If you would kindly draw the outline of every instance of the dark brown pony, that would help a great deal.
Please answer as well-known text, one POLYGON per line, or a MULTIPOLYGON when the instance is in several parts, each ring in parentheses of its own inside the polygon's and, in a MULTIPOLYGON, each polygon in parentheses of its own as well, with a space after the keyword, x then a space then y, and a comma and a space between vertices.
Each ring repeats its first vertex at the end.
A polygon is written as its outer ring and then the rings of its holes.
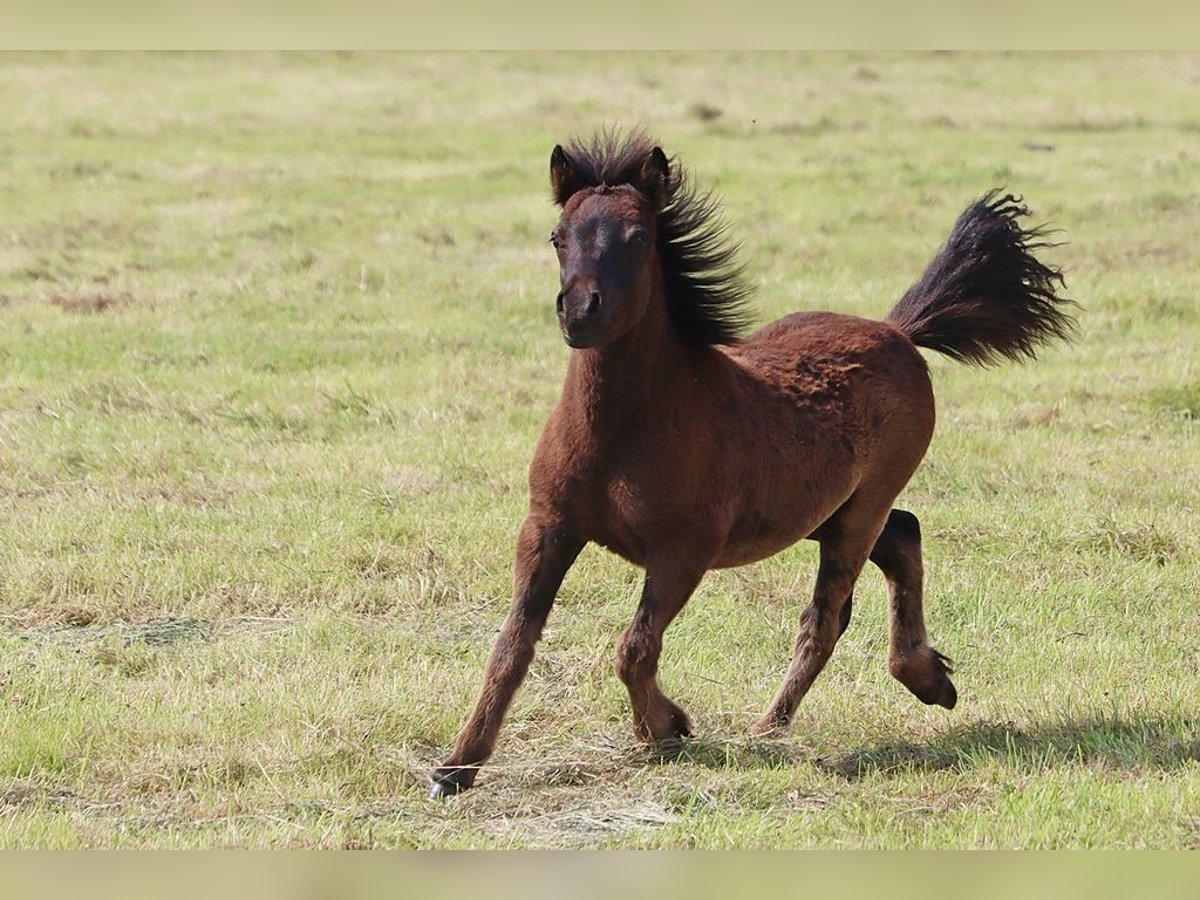
POLYGON ((527 670, 563 577, 586 542, 597 542, 647 571, 640 604, 617 649, 616 670, 629 691, 636 734, 652 743, 688 736, 692 729, 684 709, 663 694, 655 680, 664 632, 708 570, 762 560, 805 537, 820 543, 820 560, 812 602, 802 615, 793 658, 778 693, 754 730, 765 733, 786 726, 849 623, 853 588, 868 558, 883 571, 890 595, 889 671, 924 703, 953 708, 957 698, 947 659, 930 645, 923 620, 921 543, 918 519, 891 506, 926 452, 934 426, 934 397, 921 346, 973 365, 1033 357, 1040 343, 1069 336, 1074 324, 1054 290, 1062 275, 1031 254, 1045 245, 1043 229, 1023 230, 1017 220, 1028 213, 1016 198, 993 191, 967 208, 929 267, 882 322, 826 312, 791 314, 743 339, 745 290, 710 195, 699 193, 650 140, 605 136, 552 151, 549 176, 561 217, 551 236, 560 266, 558 325, 572 352, 562 394, 537 444, 530 471, 530 510, 517 539, 513 602, 488 661, 478 700, 449 757, 433 774, 433 796, 451 795, 472 786, 480 765, 492 754, 503 717, 527 670))

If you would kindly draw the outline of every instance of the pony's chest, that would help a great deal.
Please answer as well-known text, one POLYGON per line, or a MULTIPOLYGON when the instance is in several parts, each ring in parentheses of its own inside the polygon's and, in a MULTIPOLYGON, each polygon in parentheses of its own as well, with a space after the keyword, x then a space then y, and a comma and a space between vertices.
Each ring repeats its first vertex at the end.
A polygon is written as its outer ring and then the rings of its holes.
POLYGON ((692 491, 666 477, 655 479, 626 474, 610 476, 599 481, 592 491, 587 518, 589 522, 589 538, 635 564, 644 564, 647 550, 688 534, 704 525, 708 517, 700 515, 692 491))
POLYGON ((571 495, 566 499, 571 518, 579 525, 586 538, 599 544, 630 561, 639 564, 643 562, 649 535, 649 511, 644 492, 627 477, 592 471, 588 477, 576 481, 571 495))
POLYGON ((622 430, 603 439, 577 440, 578 436, 561 428, 551 428, 539 448, 532 468, 531 487, 535 506, 558 511, 584 539, 599 544, 637 565, 643 564, 649 550, 675 539, 686 540, 715 517, 703 510, 705 497, 712 503, 713 466, 707 443, 688 431, 686 421, 666 415, 653 423, 626 421, 622 430))

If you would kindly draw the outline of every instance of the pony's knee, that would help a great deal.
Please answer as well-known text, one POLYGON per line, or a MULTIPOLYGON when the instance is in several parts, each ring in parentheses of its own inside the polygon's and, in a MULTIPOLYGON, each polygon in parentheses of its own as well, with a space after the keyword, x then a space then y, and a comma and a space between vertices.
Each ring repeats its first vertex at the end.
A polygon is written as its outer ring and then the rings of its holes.
POLYGON ((634 632, 625 634, 618 647, 616 658, 616 671, 620 679, 627 685, 638 684, 654 676, 657 669, 658 648, 650 635, 634 632))

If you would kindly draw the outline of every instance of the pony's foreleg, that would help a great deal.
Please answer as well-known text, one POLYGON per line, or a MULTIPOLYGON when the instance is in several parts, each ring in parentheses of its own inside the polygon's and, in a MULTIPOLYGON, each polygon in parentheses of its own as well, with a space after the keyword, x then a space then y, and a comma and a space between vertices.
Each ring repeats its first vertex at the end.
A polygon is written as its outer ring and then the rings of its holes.
POLYGON ((649 563, 641 599, 633 620, 618 644, 616 667, 618 675, 627 687, 632 705, 634 729, 639 738, 652 743, 690 736, 691 724, 685 710, 662 693, 656 678, 664 631, 683 607, 703 576, 706 566, 687 560, 674 559, 668 562, 649 563))
POLYGON ((955 706, 957 694, 949 675, 952 671, 947 658, 929 645, 923 617, 923 576, 920 527, 916 515, 894 508, 870 555, 871 560, 885 574, 889 595, 889 672, 926 704, 937 704, 949 709, 955 706))
POLYGON ((583 542, 571 537, 563 527, 549 527, 531 515, 521 529, 517 543, 512 606, 496 640, 487 664, 482 686, 472 714, 457 739, 453 752, 433 774, 431 796, 453 795, 472 786, 480 766, 492 753, 504 715, 534 656, 534 650, 564 576, 582 548, 583 542))
POLYGON ((779 690, 764 716, 754 727, 754 731, 761 734, 782 729, 788 725, 796 708, 831 656, 836 643, 849 622, 849 606, 857 579, 866 562, 877 531, 877 527, 848 532, 841 528, 831 528, 820 539, 820 562, 812 602, 802 615, 800 629, 795 645, 793 659, 779 690))

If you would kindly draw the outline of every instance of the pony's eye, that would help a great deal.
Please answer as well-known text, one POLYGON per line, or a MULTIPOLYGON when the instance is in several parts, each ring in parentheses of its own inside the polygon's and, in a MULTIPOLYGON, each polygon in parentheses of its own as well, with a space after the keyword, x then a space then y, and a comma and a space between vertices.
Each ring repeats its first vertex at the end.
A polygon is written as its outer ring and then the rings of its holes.
POLYGON ((549 235, 549 243, 557 249, 559 248, 560 244, 557 233, 553 232, 549 235))
POLYGON ((631 233, 628 239, 629 245, 636 247, 642 247, 647 243, 648 237, 647 233, 642 230, 638 230, 631 233))

